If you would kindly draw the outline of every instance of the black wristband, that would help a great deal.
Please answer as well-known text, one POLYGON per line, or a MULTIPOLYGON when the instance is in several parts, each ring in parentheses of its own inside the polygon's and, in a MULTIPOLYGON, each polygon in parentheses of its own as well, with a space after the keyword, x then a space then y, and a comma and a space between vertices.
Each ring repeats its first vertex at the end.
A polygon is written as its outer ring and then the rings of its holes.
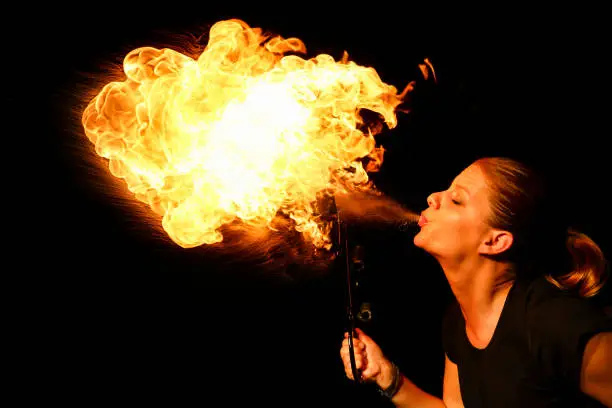
POLYGON ((396 364, 392 363, 393 376, 391 385, 385 389, 379 388, 378 390, 381 395, 389 399, 390 399, 396 394, 400 387, 402 381, 402 376, 398 367, 396 364))

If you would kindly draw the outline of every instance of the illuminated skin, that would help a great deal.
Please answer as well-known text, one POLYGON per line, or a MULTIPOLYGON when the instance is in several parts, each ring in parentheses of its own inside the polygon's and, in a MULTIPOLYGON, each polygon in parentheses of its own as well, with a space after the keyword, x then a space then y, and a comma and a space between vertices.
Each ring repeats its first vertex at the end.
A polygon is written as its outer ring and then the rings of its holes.
MULTIPOLYGON (((512 276, 508 272, 510 264, 486 256, 502 253, 512 245, 513 237, 511 233, 491 227, 487 222, 490 212, 489 191, 485 175, 477 164, 472 164, 460 173, 453 181, 447 190, 431 194, 427 199, 428 207, 423 212, 419 223, 421 230, 414 238, 414 244, 432 255, 440 264, 463 313, 466 324, 466 334, 471 344, 477 348, 485 348, 491 339, 513 281, 512 276)), ((612 355, 612 333, 602 333, 592 338, 586 347, 582 369, 581 384, 582 391, 612 407, 612 369, 602 361, 612 355)), ((464 407, 460 392, 457 366, 446 357, 442 400, 423 391, 403 375, 399 391, 391 400, 398 407, 464 407)), ((357 335, 354 339, 355 361, 364 381, 374 382, 382 389, 389 387, 392 382, 392 364, 377 344, 363 331, 356 329, 357 335)), ((348 334, 345 335, 340 352, 348 378, 353 379, 349 354, 348 334)))
POLYGON ((430 253, 442 263, 448 263, 453 266, 458 266, 479 253, 478 249, 486 236, 490 231, 490 227, 484 222, 489 212, 486 183, 483 174, 477 166, 472 165, 459 174, 447 190, 431 194, 427 199, 428 207, 422 214, 420 222, 421 230, 414 238, 414 244, 430 253))

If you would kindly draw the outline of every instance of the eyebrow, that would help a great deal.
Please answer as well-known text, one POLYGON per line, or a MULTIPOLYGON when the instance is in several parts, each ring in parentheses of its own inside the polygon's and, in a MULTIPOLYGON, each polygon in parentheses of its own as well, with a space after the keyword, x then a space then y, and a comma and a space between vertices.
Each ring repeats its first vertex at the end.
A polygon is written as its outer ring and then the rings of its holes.
POLYGON ((469 197, 470 193, 469 190, 463 186, 461 185, 455 184, 453 187, 456 189, 463 190, 469 197))

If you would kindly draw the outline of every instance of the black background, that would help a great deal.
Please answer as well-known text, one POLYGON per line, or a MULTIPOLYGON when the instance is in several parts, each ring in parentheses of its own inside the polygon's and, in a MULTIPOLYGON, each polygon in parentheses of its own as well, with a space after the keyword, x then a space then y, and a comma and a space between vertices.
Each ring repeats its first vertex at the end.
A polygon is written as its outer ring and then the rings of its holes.
MULTIPOLYGON (((170 46, 175 34, 204 34, 213 22, 238 17, 254 27, 305 41, 309 57, 325 52, 339 59, 345 49, 356 63, 374 67, 385 82, 401 88, 416 79, 408 114, 399 113, 399 126, 378 136, 387 151, 381 172, 372 175, 379 189, 417 212, 424 207, 427 194, 446 187, 461 168, 480 155, 508 155, 524 159, 556 177, 574 224, 599 242, 606 255, 612 252, 608 190, 610 186, 607 110, 608 65, 604 64, 604 39, 599 10, 555 9, 446 10, 412 5, 352 5, 341 11, 304 3, 281 6, 244 7, 165 5, 97 5, 70 8, 36 9, 36 18, 25 20, 17 39, 25 40, 15 52, 17 64, 29 74, 6 78, 16 91, 9 99, 20 126, 15 138, 26 142, 25 152, 41 153, 34 170, 25 173, 21 164, 12 164, 13 172, 25 176, 17 185, 33 197, 11 207, 27 211, 24 217, 7 217, 21 226, 14 256, 19 253, 14 274, 23 284, 13 310, 32 312, 18 322, 28 329, 21 368, 28 381, 28 396, 88 406, 98 403, 163 403, 170 406, 387 406, 368 386, 356 386, 346 379, 338 353, 346 324, 346 272, 341 266, 310 274, 307 266, 270 270, 251 260, 213 255, 202 248, 185 250, 173 245, 143 222, 132 206, 114 197, 101 168, 91 165, 92 150, 80 129, 79 116, 87 93, 97 86, 109 63, 119 63, 126 52, 141 45, 170 46), (433 63, 438 82, 423 80, 417 66, 427 57, 433 63)), ((416 384, 437 395, 441 394, 442 354, 439 338, 440 317, 450 297, 445 279, 434 261, 411 245, 414 231, 380 227, 350 231, 349 242, 365 249, 366 266, 358 295, 373 304, 373 321, 361 324, 416 384)), ((30 155, 15 156, 28 163, 30 155)))

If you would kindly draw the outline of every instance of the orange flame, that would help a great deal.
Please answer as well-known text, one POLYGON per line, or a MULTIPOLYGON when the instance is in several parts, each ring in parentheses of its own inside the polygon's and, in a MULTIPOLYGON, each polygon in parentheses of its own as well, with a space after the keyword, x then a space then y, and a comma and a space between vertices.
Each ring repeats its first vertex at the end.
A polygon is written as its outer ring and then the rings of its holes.
POLYGON ((375 70, 349 61, 347 55, 339 62, 326 53, 307 60, 294 54, 307 52, 303 42, 295 38, 269 37, 238 19, 216 22, 210 30, 209 42, 198 58, 194 59, 173 50, 148 47, 134 49, 125 56, 123 66, 127 78, 122 82, 109 82, 87 106, 82 115, 82 124, 98 155, 108 160, 111 174, 125 181, 131 193, 161 217, 163 228, 175 243, 185 248, 224 241, 220 228, 236 221, 272 228, 274 218, 281 214, 293 220, 296 229, 320 248, 330 248, 329 228, 317 221, 314 203, 321 192, 339 193, 372 188, 367 172, 376 170, 382 164, 384 149, 373 140, 381 128, 368 127, 360 113, 364 109, 377 113, 390 129, 396 126, 395 110, 406 93, 398 94, 396 87, 383 83, 375 70))

